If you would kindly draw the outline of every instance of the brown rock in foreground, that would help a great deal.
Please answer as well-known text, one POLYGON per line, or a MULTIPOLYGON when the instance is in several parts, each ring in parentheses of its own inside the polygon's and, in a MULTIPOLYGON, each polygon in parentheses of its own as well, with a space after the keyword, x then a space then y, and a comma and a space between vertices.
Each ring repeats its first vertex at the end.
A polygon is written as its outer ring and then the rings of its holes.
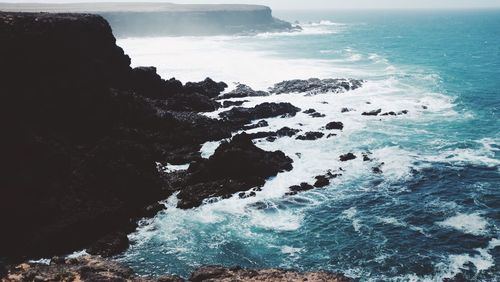
MULTIPOLYGON (((185 280, 177 276, 167 275, 154 278, 139 276, 133 272, 133 270, 116 262, 96 256, 85 256, 71 259, 54 258, 49 265, 32 263, 23 263, 11 269, 2 281, 127 281, 150 282, 154 281, 163 282, 181 282, 185 280)), ((284 281, 290 282, 299 281, 319 282, 323 281, 334 282, 349 282, 353 280, 346 277, 342 274, 338 274, 326 272, 308 272, 302 273, 294 271, 279 269, 265 269, 255 270, 239 268, 228 268, 217 266, 207 266, 200 268, 193 273, 188 281, 197 282, 228 281, 247 281, 251 282, 284 281)))
POLYGON ((338 274, 326 272, 306 272, 304 273, 280 269, 263 269, 257 270, 237 268, 228 268, 213 266, 207 266, 196 270, 191 276, 190 281, 195 282, 230 282, 237 281, 260 282, 280 281, 293 282, 297 281, 320 282, 326 281, 331 282, 349 282, 353 280, 346 277, 342 274, 338 274))

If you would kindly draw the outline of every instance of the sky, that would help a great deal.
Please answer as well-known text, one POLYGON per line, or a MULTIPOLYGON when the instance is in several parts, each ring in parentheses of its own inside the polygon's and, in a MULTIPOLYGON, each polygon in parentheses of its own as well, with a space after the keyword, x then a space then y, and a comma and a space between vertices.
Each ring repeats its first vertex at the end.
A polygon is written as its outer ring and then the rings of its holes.
POLYGON ((389 9, 448 9, 489 8, 493 7, 500 8, 500 0, 150 0, 146 1, 134 0, 78 0, 74 1, 68 0, 0 0, 0 2, 11 2, 15 3, 30 2, 42 2, 63 3, 74 2, 72 3, 83 2, 162 2, 206 4, 220 4, 224 3, 229 4, 237 3, 250 4, 261 4, 269 6, 275 9, 389 9))

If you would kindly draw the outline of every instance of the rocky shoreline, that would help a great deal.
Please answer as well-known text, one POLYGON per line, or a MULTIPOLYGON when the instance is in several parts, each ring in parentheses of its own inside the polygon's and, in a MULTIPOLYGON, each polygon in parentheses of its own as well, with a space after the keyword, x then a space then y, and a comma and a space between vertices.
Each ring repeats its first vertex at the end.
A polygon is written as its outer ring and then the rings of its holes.
MULTIPOLYGON (((6 133, 2 141, 2 197, 4 203, 0 208, 0 219, 8 229, 0 243, 1 265, 11 266, 30 259, 66 254, 85 248, 90 254, 108 257, 118 254, 128 248, 127 234, 135 230, 138 219, 151 217, 164 208, 159 202, 178 192, 179 208, 192 208, 201 205, 206 198, 227 197, 239 192, 241 197, 254 195, 268 178, 293 168, 293 161, 281 151, 267 152, 255 146, 251 139, 265 137, 274 139, 297 134, 300 130, 288 128, 255 136, 243 133, 233 136, 237 131, 266 126, 265 119, 253 125, 248 124, 266 118, 292 116, 302 110, 289 103, 264 103, 251 108, 234 107, 220 114, 220 119, 212 119, 200 114, 223 107, 218 98, 228 85, 208 79, 203 81, 183 83, 175 79, 163 80, 153 67, 130 68, 130 59, 116 43, 109 24, 101 16, 82 14, 11 13, 0 12, 0 51, 2 62, 0 86, 2 121, 6 133), (210 159, 201 158, 200 147, 207 141, 223 141, 210 159), (163 168, 168 165, 190 164, 188 170, 169 172, 163 168)), ((254 272, 240 269, 210 269, 212 276, 195 275, 191 281, 270 281, 277 277, 286 281, 349 281, 341 276, 325 273, 301 274, 279 270, 254 272)), ((142 281, 139 277, 100 257, 87 257, 74 260, 54 259, 55 266, 44 267, 32 265, 10 268, 10 275, 30 280, 22 275, 49 275, 58 269, 67 271, 77 280, 84 279, 82 271, 85 267, 106 265, 106 274, 91 271, 91 275, 108 275, 114 267, 127 275, 118 279, 142 281)), ((276 84, 271 93, 307 92, 311 95, 328 92, 339 93, 359 87, 364 82, 357 80, 312 80, 306 81, 292 81, 276 84)), ((269 94, 239 86, 231 95, 246 97, 269 94)), ((317 179, 316 187, 323 187, 328 179, 338 176, 330 173, 317 179)), ((317 138, 319 134, 308 132, 296 138, 306 140, 317 138)), ((290 189, 295 193, 313 188, 306 184, 290 189)), ((326 125, 332 129, 341 129, 340 124, 326 125)))
POLYGON ((83 257, 67 259, 57 257, 53 258, 49 264, 23 263, 11 269, 4 279, 7 281, 124 281, 147 282, 179 282, 188 281, 192 282, 241 281, 269 282, 274 281, 292 282, 299 281, 336 282, 348 282, 353 281, 341 274, 337 274, 319 271, 320 272, 298 272, 289 270, 277 269, 260 269, 252 270, 235 267, 231 268, 216 266, 207 266, 196 269, 187 280, 177 276, 167 275, 153 278, 136 275, 131 269, 113 261, 99 257, 91 256, 83 256, 83 257))

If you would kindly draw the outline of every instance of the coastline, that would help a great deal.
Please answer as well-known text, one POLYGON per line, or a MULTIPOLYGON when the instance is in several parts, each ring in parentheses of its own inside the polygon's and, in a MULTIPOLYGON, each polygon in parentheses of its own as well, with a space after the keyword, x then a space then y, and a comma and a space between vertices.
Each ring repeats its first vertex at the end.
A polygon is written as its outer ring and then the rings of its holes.
MULTIPOLYGON (((10 273, 22 280, 33 271, 42 275, 51 275, 52 269, 38 264, 11 267, 28 259, 67 254, 83 248, 95 255, 111 257, 128 248, 127 233, 132 232, 141 218, 151 217, 164 208, 159 202, 181 189, 179 208, 191 208, 201 205, 204 199, 216 196, 225 197, 263 185, 266 178, 291 169, 293 161, 280 151, 268 152, 254 146, 252 139, 260 137, 241 134, 234 136, 230 142, 223 142, 212 157, 204 159, 199 155, 203 142, 225 139, 238 129, 251 128, 247 124, 257 119, 292 115, 301 110, 288 103, 265 103, 252 108, 234 108, 223 113, 222 120, 211 119, 198 114, 223 107, 215 98, 228 86, 222 82, 215 82, 208 78, 203 82, 183 84, 175 79, 163 80, 153 67, 130 68, 130 59, 116 43, 109 24, 100 16, 84 14, 10 13, 0 12, 0 53, 12 55, 4 59, 2 75, 6 82, 0 86, 4 100, 2 112, 10 118, 6 125, 11 132, 6 141, 4 160, 9 166, 7 182, 3 191, 7 204, 2 206, 2 221, 12 230, 1 243, 3 267, 10 265, 10 273), (181 164, 191 162, 187 171, 169 173, 163 168, 168 164, 181 164)), ((220 269, 215 272, 226 277, 256 275, 245 271, 220 269)), ((233 96, 268 95, 245 88, 233 91, 233 96)), ((348 86, 341 80, 319 86, 346 91, 348 86)), ((97 257, 90 257, 78 271, 103 262, 97 257)), ((276 138, 295 135, 294 130, 284 129, 273 134, 276 138)), ((266 281, 278 270, 272 270, 257 281, 266 281)), ((306 87, 309 82, 299 82, 295 87, 306 87)), ((55 258, 52 262, 66 264, 63 260, 55 258)), ((338 277, 334 274, 324 273, 325 277, 338 277)), ((76 262, 71 260, 67 265, 72 268, 76 262)), ((292 273, 293 279, 303 277, 292 273)))

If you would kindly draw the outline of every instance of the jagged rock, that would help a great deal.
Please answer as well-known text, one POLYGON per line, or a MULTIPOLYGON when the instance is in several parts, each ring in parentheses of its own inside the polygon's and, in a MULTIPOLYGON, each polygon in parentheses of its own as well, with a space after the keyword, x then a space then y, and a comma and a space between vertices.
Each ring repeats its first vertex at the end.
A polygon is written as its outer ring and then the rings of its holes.
POLYGON ((217 110, 220 106, 219 103, 211 99, 207 96, 196 92, 194 93, 187 93, 177 94, 167 100, 167 104, 166 105, 168 109, 176 111, 201 112, 209 112, 217 110))
POLYGON ((174 78, 167 80, 163 80, 157 73, 157 69, 154 67, 137 67, 132 70, 130 82, 132 89, 146 97, 157 99, 165 99, 170 97, 175 94, 178 94, 184 92, 182 83, 174 78))
POLYGON ((301 131, 297 129, 292 129, 287 127, 283 127, 275 132, 267 131, 269 132, 260 132, 248 134, 249 135, 251 139, 268 138, 270 139, 268 141, 272 142, 276 140, 276 138, 281 137, 286 137, 284 136, 290 137, 294 136, 297 133, 301 131))
POLYGON ((270 282, 301 282, 305 281, 312 282, 321 282, 325 281, 332 282, 350 282, 353 281, 342 274, 338 274, 320 271, 318 272, 309 272, 303 273, 280 269, 263 269, 257 270, 238 268, 227 268, 215 266, 206 266, 198 269, 192 274, 189 280, 193 282, 228 282, 237 281, 270 282))
POLYGON ((330 183, 329 179, 325 176, 320 175, 315 177, 316 181, 314 184, 314 187, 319 188, 324 187, 329 185, 330 183))
POLYGON ((186 92, 189 93, 197 93, 205 96, 209 98, 214 98, 220 95, 220 93, 224 91, 224 89, 228 87, 227 83, 221 82, 216 82, 209 78, 207 78, 203 81, 199 82, 190 82, 186 83, 185 88, 184 86, 186 92))
POLYGON ((307 114, 312 117, 315 118, 325 117, 327 115, 322 114, 318 112, 314 109, 309 109, 305 111, 302 112, 306 114, 307 114))
POLYGON ((243 127, 243 130, 249 130, 257 128, 266 127, 269 125, 267 121, 266 120, 262 120, 256 123, 257 124, 248 125, 243 127))
POLYGON ((306 132, 306 133, 297 137, 296 139, 301 140, 314 140, 322 138, 324 135, 323 133, 319 132, 306 132))
POLYGON ((391 111, 390 112, 382 113, 381 116, 389 116, 387 115, 396 116, 397 114, 395 112, 391 111))
POLYGON ((344 126, 342 122, 334 122, 336 121, 328 123, 325 127, 327 130, 342 130, 344 126))
POLYGON ((296 134, 301 131, 301 130, 289 128, 290 127, 283 127, 276 132, 278 137, 286 137, 284 136, 290 137, 294 136, 296 134))
POLYGON ((341 109, 341 113, 345 113, 348 112, 353 111, 353 109, 347 108, 345 108, 345 107, 341 109))
POLYGON ((337 134, 333 133, 329 133, 331 134, 328 134, 326 138, 328 139, 329 138, 337 136, 337 134))
POLYGON ((275 94, 294 93, 306 93, 310 95, 326 93, 332 92, 333 93, 342 93, 347 91, 356 89, 362 86, 363 80, 347 79, 324 79, 312 78, 307 80, 293 80, 285 81, 275 84, 270 90, 270 92, 275 94))
POLYGON ((269 152, 263 150, 257 147, 253 144, 249 135, 244 133, 232 137, 231 142, 222 143, 212 156, 208 160, 204 160, 190 166, 189 170, 190 174, 187 178, 186 184, 178 195, 179 200, 178 207, 183 208, 192 208, 200 205, 205 198, 221 196, 228 196, 240 191, 245 191, 251 188, 262 186, 265 182, 266 178, 277 175, 279 172, 291 170, 293 161, 281 151, 269 152))
POLYGON ((288 192, 284 195, 289 196, 290 196, 298 194, 300 192, 302 192, 314 189, 315 188, 311 185, 305 182, 304 182, 299 185, 290 186, 289 188, 290 192, 288 192))
POLYGON ((382 110, 380 109, 376 109, 378 110, 374 110, 367 112, 363 112, 362 115, 365 116, 376 116, 381 113, 382 110))
POLYGON ((293 116, 301 110, 289 103, 263 103, 252 108, 248 108, 236 107, 228 111, 223 112, 218 115, 225 120, 229 120, 233 122, 238 122, 242 124, 248 123, 253 120, 258 119, 276 117, 284 115, 293 116))
POLYGON ((362 154, 363 158, 363 161, 371 161, 372 160, 369 156, 370 153, 364 153, 362 154))
POLYGON ((269 94, 268 92, 262 91, 256 91, 254 90, 250 87, 244 84, 238 84, 235 89, 230 92, 229 92, 218 97, 218 99, 240 98, 247 97, 268 96, 269 94))
POLYGON ((344 162, 347 161, 356 159, 356 156, 352 153, 348 153, 344 155, 342 155, 339 157, 340 161, 344 162))
POLYGON ((248 100, 244 100, 242 101, 223 101, 222 106, 225 108, 233 106, 240 106, 246 102, 248 102, 248 100))

